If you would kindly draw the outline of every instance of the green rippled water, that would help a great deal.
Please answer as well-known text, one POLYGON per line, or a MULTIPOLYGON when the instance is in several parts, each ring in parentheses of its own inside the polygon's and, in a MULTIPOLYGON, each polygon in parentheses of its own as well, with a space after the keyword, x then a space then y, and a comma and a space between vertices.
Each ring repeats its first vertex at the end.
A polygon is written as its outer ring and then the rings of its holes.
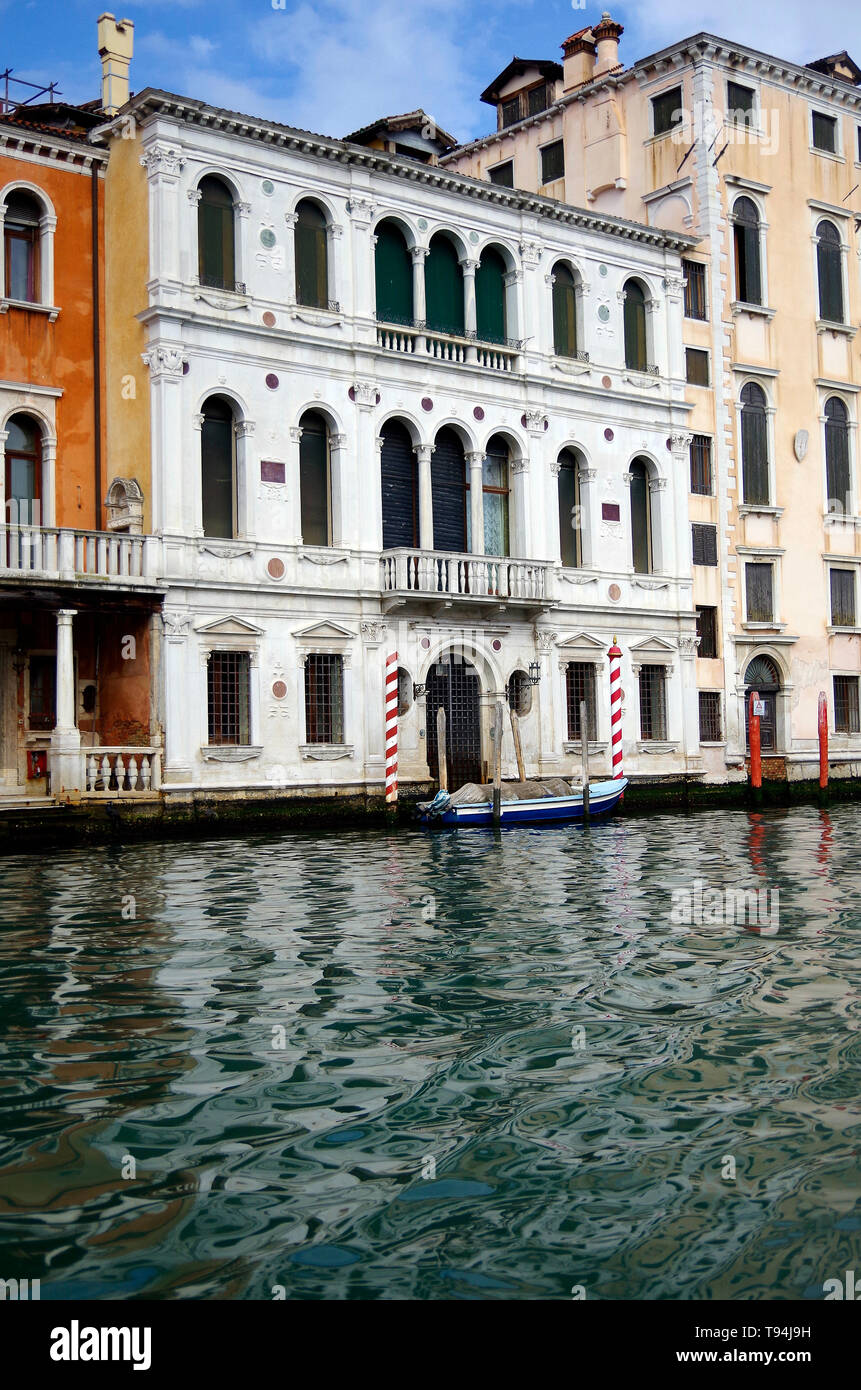
POLYGON ((861 1267, 858 942, 861 931, 861 810, 845 807, 751 816, 731 811, 610 821, 595 827, 430 833, 357 833, 92 849, 4 860, 0 896, 2 987, 0 1070, 0 1277, 40 1278, 44 1298, 568 1299, 581 1287, 588 1299, 821 1299, 823 1281, 861 1267), (724 923, 685 924, 672 918, 673 894, 695 884, 779 890, 779 925, 774 935, 724 923))

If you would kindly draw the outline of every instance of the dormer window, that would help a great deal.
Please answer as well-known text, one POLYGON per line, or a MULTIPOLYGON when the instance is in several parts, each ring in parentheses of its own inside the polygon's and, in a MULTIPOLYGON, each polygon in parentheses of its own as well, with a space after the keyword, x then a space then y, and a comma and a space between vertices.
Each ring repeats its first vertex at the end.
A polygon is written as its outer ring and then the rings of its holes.
POLYGON ((521 110, 520 93, 515 96, 500 103, 500 115, 502 128, 506 128, 519 122, 521 118, 521 110))
POLYGON ((535 115, 547 109, 549 103, 549 95, 547 85, 543 83, 539 86, 531 89, 526 93, 528 110, 528 115, 535 115))

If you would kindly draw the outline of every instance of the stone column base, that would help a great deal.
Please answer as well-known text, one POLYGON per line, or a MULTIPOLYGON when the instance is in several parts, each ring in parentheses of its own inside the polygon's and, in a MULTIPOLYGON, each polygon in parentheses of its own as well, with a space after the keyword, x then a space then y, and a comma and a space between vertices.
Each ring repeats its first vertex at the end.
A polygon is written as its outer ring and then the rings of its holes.
POLYGON ((57 796, 69 793, 78 793, 82 792, 83 760, 81 756, 80 735, 79 730, 75 727, 66 729, 56 728, 52 732, 49 762, 51 775, 51 795, 57 796))

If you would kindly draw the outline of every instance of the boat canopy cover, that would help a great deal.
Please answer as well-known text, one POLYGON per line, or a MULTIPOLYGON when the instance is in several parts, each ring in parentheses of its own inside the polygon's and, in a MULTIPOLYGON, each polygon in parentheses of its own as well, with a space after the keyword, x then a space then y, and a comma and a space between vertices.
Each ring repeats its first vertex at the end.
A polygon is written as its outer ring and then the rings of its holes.
MULTIPOLYGON (((502 782, 501 787, 501 801, 526 800, 563 796, 569 797, 578 792, 580 788, 571 786, 560 777, 540 781, 528 780, 521 782, 502 782)), ((487 803, 493 799, 493 784, 466 783, 450 796, 450 807, 487 803)))

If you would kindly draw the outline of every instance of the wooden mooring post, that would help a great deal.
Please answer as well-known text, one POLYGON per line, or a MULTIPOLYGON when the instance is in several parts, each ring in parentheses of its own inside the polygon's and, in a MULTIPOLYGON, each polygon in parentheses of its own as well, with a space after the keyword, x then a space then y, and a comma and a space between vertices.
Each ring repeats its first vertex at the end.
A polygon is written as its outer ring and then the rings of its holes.
POLYGON ((526 780, 525 767, 523 758, 518 716, 514 710, 510 708, 510 719, 519 779, 522 782, 526 780))
POLYGON ((446 716, 444 707, 440 705, 437 711, 436 721, 437 729, 438 773, 439 788, 444 791, 448 789, 446 733, 446 716))
POLYGON ((583 823, 589 823, 590 817, 589 752, 588 746, 589 732, 587 708, 585 700, 581 700, 579 708, 580 716, 581 749, 582 763, 583 793, 583 823))
POLYGON ((494 737, 494 765, 493 788, 493 809, 492 814, 493 824, 497 826, 501 825, 501 760, 503 725, 504 717, 502 701, 497 701, 495 718, 494 737))

